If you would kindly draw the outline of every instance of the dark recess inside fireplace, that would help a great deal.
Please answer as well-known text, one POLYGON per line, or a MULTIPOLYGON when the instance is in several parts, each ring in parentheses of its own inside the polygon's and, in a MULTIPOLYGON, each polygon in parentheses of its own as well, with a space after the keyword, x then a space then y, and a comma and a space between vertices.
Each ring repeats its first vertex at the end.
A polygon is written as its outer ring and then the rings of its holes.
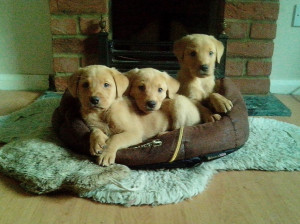
MULTIPOLYGON (((174 77, 180 66, 172 52, 173 42, 186 34, 197 33, 201 33, 213 35, 217 38, 222 41, 226 49, 227 36, 222 34, 223 29, 224 7, 224 0, 128 0, 125 2, 122 0, 112 0, 110 7, 110 26, 112 33, 112 38, 108 40, 108 34, 104 32, 99 34, 100 63, 105 65, 112 66, 124 71, 137 67, 151 67, 169 72, 174 77)), ((225 55, 222 61, 218 68, 217 77, 224 77, 225 59, 225 55)))

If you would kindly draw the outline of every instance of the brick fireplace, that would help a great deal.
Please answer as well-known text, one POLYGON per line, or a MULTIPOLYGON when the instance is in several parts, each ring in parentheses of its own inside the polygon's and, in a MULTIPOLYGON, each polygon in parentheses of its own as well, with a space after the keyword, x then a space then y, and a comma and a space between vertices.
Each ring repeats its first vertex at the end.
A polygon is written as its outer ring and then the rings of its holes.
MULTIPOLYGON (((276 35, 276 21, 278 16, 279 6, 279 0, 273 0, 266 1, 262 0, 226 0, 224 8, 224 19, 226 23, 225 33, 229 36, 227 47, 226 64, 225 75, 233 79, 244 94, 267 94, 270 89, 270 82, 269 75, 271 74, 272 62, 272 58, 274 46, 273 40, 276 35)), ((54 86, 57 91, 63 91, 66 87, 66 81, 68 76, 81 67, 92 64, 97 64, 101 53, 98 49, 98 38, 97 34, 100 32, 99 21, 101 16, 107 21, 107 30, 110 34, 109 28, 111 24, 110 6, 110 2, 115 0, 50 0, 51 25, 53 52, 53 70, 54 68, 53 82, 54 86)))

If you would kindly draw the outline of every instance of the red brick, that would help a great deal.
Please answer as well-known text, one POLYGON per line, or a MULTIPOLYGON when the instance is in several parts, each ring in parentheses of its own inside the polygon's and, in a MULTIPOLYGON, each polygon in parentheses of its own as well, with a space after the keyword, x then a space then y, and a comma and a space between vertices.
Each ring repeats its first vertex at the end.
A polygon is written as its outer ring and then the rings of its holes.
POLYGON ((279 8, 279 3, 277 2, 269 2, 265 1, 265 2, 261 1, 263 2, 229 2, 225 4, 225 7, 224 18, 229 19, 246 19, 265 20, 277 20, 278 16, 279 8))
POLYGON ((56 91, 65 91, 67 89, 67 85, 69 77, 67 76, 59 77, 61 76, 55 76, 54 79, 54 83, 56 91))
POLYGON ((79 58, 74 58, 62 57, 58 57, 53 59, 53 66, 54 72, 60 72, 71 73, 77 71, 77 70, 79 67, 79 58))
POLYGON ((252 61, 248 61, 247 66, 247 75, 252 76, 269 76, 271 74, 272 64, 270 61, 258 61, 254 60, 252 61))
POLYGON ((80 53, 84 52, 84 50, 83 39, 72 38, 69 38, 65 39, 53 39, 52 43, 53 47, 53 53, 80 53))
POLYGON ((75 34, 77 33, 76 28, 76 20, 71 18, 69 19, 63 18, 65 19, 51 19, 51 30, 52 34, 75 34))
POLYGON ((251 32, 250 37, 254 39, 274 39, 276 36, 276 24, 269 24, 254 23, 251 27, 251 32))
POLYGON ((49 3, 50 12, 53 13, 54 12, 58 12, 59 10, 58 9, 57 0, 50 0, 49 3))
POLYGON ((228 43, 227 48, 227 56, 231 56, 250 57, 272 57, 274 48, 274 43, 271 41, 248 41, 244 42, 238 41, 232 41, 228 43))
POLYGON ((225 31, 229 38, 244 38, 248 37, 249 31, 249 27, 250 27, 249 23, 230 22, 226 22, 227 26, 225 30, 225 31))
POLYGON ((55 14, 65 13, 72 14, 97 13, 101 14, 109 12, 108 11, 107 2, 107 0, 50 0, 50 13, 55 14))
POLYGON ((228 76, 242 76, 244 72, 245 65, 245 61, 239 60, 226 59, 226 64, 225 75, 228 76))
POLYGON ((266 78, 267 79, 249 79, 245 78, 243 79, 232 79, 233 82, 237 85, 240 90, 242 94, 265 94, 269 93, 270 87, 270 80, 266 78))
POLYGON ((90 36, 92 37, 84 38, 61 38, 53 39, 52 46, 53 44, 53 53, 75 53, 92 54, 96 54, 98 50, 98 40, 97 36, 90 36))
POLYGON ((91 18, 82 18, 81 16, 80 21, 80 30, 82 34, 94 34, 100 32, 99 20, 101 19, 97 18, 99 19, 91 18))

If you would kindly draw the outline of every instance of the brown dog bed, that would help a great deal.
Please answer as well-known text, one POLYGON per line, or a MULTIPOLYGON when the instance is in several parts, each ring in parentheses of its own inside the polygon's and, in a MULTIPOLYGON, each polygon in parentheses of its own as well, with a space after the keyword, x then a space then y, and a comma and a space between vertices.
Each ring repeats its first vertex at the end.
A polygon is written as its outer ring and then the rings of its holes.
MULTIPOLYGON (((180 167, 184 164, 192 164, 203 160, 203 158, 210 159, 217 157, 223 156, 239 148, 247 141, 249 133, 248 115, 246 107, 240 92, 230 79, 225 78, 220 80, 220 93, 233 102, 233 108, 229 113, 222 115, 222 120, 215 122, 202 124, 168 132, 158 137, 146 141, 141 144, 125 149, 117 151, 116 163, 127 165, 131 167, 152 167, 160 163, 160 167, 180 167)), ((72 97, 67 89, 63 96, 60 105, 54 112, 52 119, 52 123, 53 127, 60 138, 69 148, 78 153, 90 155, 89 150, 89 139, 90 131, 82 119, 79 110, 80 107, 78 99, 72 97)))

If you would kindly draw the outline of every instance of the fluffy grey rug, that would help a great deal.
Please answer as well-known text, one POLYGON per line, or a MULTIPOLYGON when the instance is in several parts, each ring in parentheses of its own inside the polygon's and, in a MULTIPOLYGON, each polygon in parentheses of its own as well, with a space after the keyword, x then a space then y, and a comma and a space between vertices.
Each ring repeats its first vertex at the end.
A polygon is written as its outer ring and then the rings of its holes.
POLYGON ((273 171, 285 170, 290 171, 300 170, 300 127, 293 125, 269 119, 257 118, 250 118, 250 136, 248 142, 239 150, 225 157, 190 168, 180 169, 144 171, 129 170, 126 166, 116 165, 106 168, 100 167, 91 162, 87 157, 76 155, 63 147, 51 129, 51 114, 59 104, 60 98, 46 95, 28 107, 7 116, 0 117, 0 141, 8 143, 0 149, 0 172, 19 180, 22 187, 30 192, 41 194, 62 189, 67 189, 76 193, 81 197, 90 198, 98 202, 119 204, 127 206, 147 204, 152 205, 175 203, 194 196, 204 191, 209 181, 216 172, 227 170, 244 170, 249 169, 273 171))

